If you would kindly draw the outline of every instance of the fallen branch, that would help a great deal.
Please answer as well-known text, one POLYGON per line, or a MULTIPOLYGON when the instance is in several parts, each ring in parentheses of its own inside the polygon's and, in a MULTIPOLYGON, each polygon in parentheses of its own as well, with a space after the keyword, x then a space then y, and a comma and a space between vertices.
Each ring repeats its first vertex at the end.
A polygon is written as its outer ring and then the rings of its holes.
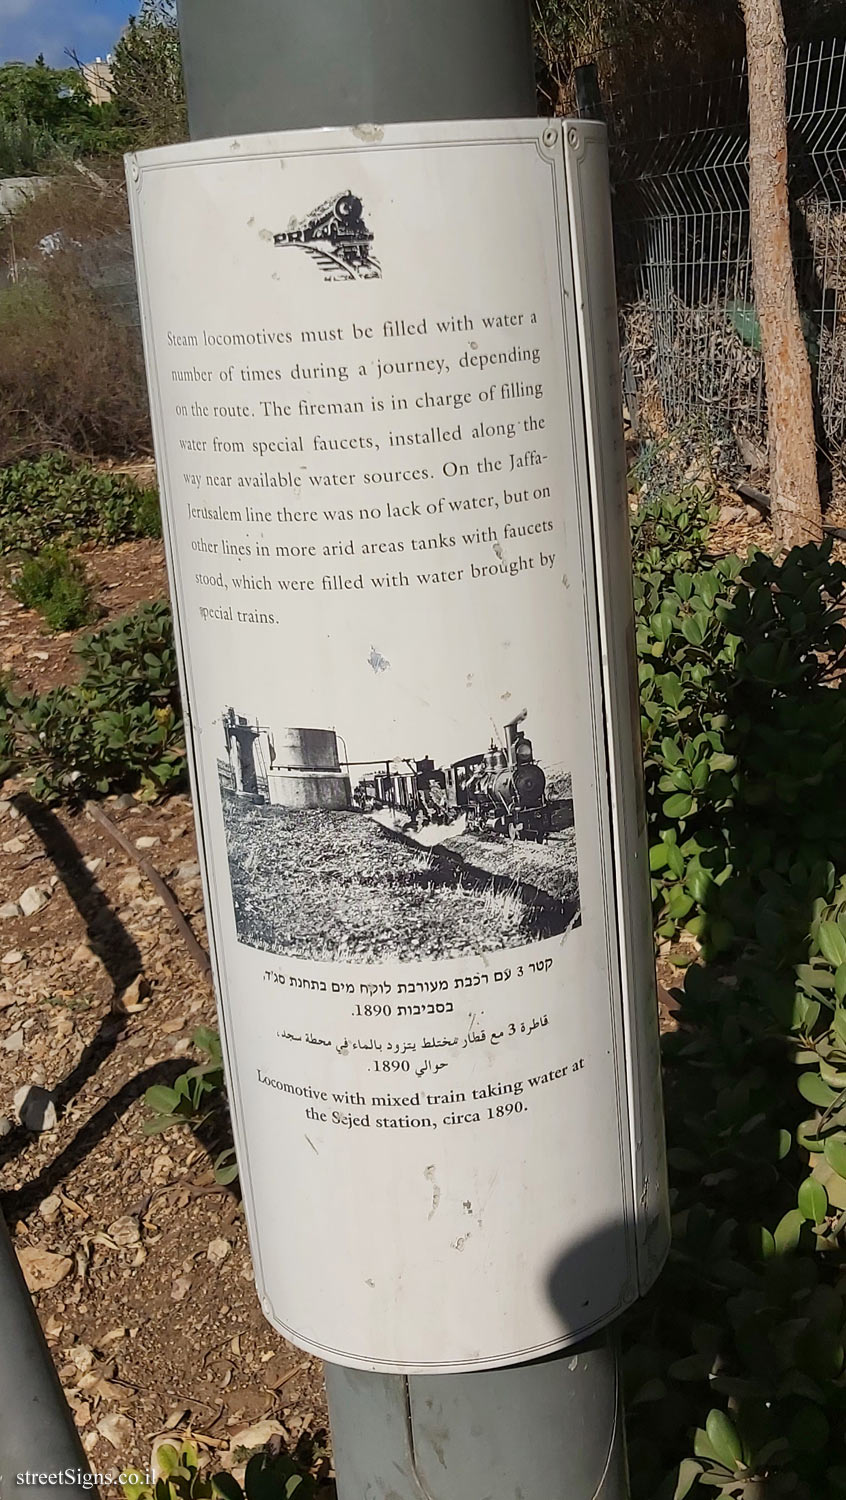
POLYGON ((86 814, 102 827, 112 842, 118 846, 133 860, 164 903, 191 956, 205 977, 211 977, 211 964, 208 954, 198 941, 170 889, 149 860, 139 852, 121 830, 96 803, 87 800, 85 807, 86 814))

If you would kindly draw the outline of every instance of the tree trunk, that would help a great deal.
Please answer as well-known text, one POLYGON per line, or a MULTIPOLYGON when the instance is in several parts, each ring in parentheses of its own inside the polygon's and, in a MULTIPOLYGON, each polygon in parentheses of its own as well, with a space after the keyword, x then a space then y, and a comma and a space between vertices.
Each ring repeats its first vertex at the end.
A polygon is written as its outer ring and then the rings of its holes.
POLYGON ((799 314, 789 227, 785 36, 781 0, 742 0, 746 29, 749 90, 750 138, 750 233, 753 275, 767 390, 772 517, 776 540, 785 548, 822 538, 811 372, 799 314))

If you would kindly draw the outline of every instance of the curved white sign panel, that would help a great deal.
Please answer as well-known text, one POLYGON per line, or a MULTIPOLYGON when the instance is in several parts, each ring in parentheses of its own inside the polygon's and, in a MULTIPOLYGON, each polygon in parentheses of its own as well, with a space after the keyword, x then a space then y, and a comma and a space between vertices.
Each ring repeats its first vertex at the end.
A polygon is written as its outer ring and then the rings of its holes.
POLYGON ((602 139, 596 128, 530 120, 323 131, 203 142, 129 158, 128 173, 155 434, 231 1105, 259 1288, 267 1318, 297 1344, 342 1364, 405 1373, 468 1370, 539 1357, 580 1338, 617 1315, 657 1272, 666 1244, 654 1000, 631 682, 631 620, 614 362, 615 330, 602 139))

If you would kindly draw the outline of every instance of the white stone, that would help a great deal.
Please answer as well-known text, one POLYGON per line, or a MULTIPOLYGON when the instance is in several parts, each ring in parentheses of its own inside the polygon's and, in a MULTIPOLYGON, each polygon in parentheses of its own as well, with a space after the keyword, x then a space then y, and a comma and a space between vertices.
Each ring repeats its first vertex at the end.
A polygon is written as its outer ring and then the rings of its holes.
POLYGON ((24 1040, 23 1031, 19 1029, 13 1032, 0 1042, 0 1047, 10 1053, 15 1053, 22 1050, 24 1040))
POLYGON ((17 1257, 29 1291, 36 1292, 53 1288, 69 1274, 73 1268, 73 1263, 70 1257, 56 1254, 41 1246, 21 1247, 17 1252, 17 1257))
POLYGON ((138 1244, 140 1240, 140 1228, 138 1219, 130 1215, 124 1215, 109 1225, 107 1229, 108 1236, 114 1240, 116 1244, 122 1248, 127 1248, 138 1244))
POLYGON ((13 919, 21 915, 21 908, 17 902, 11 901, 3 904, 0 908, 0 920, 6 920, 13 919))
POLYGON ((133 1439, 133 1429, 129 1418, 122 1414, 113 1413, 100 1418, 96 1425, 99 1432, 123 1458, 130 1452, 130 1446, 133 1439))
POLYGON ((50 1131, 57 1127, 56 1107, 52 1093, 48 1090, 37 1085, 24 1085, 16 1091, 13 1101, 14 1110, 22 1126, 26 1129, 35 1133, 50 1131))
POLYGON ((135 847, 140 850, 149 849, 155 846, 159 841, 157 836, 140 836, 135 842, 135 847))
POLYGON ((33 885, 27 888, 20 896, 19 903, 24 916, 30 916, 36 914, 44 908, 50 898, 50 891, 42 886, 33 885))

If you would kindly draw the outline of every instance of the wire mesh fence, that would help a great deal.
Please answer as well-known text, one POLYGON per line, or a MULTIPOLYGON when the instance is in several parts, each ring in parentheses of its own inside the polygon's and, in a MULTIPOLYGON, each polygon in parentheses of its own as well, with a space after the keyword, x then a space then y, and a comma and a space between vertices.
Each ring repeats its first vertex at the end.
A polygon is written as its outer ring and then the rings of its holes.
MULTIPOLYGON (((764 379, 749 249, 748 94, 745 59, 721 77, 605 100, 611 147, 626 394, 632 423, 641 436, 660 438, 692 425, 708 440, 716 466, 731 471, 764 466, 767 440, 764 379)), ((819 442, 834 466, 846 473, 846 38, 793 47, 788 55, 788 108, 792 232, 801 315, 814 380, 819 442)))

